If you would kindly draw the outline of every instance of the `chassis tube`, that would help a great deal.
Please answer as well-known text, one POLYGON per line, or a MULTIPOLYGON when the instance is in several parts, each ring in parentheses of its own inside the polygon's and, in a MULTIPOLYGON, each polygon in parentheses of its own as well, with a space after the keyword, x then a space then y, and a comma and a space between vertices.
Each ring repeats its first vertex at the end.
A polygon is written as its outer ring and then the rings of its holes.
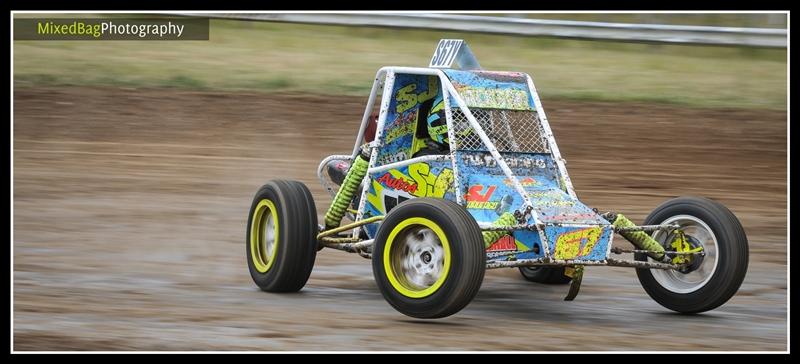
POLYGON ((355 159, 359 153, 360 146, 371 116, 374 103, 381 83, 380 79, 386 71, 385 68, 381 68, 376 74, 375 78, 365 110, 352 153, 351 159, 355 159))
POLYGON ((654 262, 623 260, 610 258, 604 261, 561 260, 554 260, 546 261, 542 259, 519 260, 511 261, 495 261, 487 262, 486 269, 508 268, 515 267, 548 266, 566 266, 573 265, 596 266, 610 266, 653 269, 666 269, 670 270, 680 268, 680 266, 673 264, 654 262))

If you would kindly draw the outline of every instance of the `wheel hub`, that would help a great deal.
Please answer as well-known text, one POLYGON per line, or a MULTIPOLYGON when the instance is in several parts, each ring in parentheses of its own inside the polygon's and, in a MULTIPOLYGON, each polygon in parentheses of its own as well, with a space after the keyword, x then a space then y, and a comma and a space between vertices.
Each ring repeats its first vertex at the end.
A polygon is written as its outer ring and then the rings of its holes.
MULTIPOLYGON (((710 227, 703 220, 691 215, 677 215, 667 219, 661 224, 678 224, 685 237, 686 243, 690 246, 689 250, 702 247, 702 254, 691 254, 689 263, 682 267, 674 270, 652 270, 652 276, 660 285, 671 292, 685 294, 696 291, 706 285, 713 276, 718 264, 717 253, 717 239, 710 227)), ((653 238, 663 244, 669 246, 668 242, 676 236, 660 232, 654 232, 653 238)), ((673 246, 672 251, 676 250, 673 246)))
POLYGON ((405 254, 400 257, 403 275, 408 282, 415 286, 423 289, 431 286, 438 280, 442 273, 444 254, 442 245, 434 232, 427 228, 421 228, 411 234, 407 234, 403 242, 405 246, 405 254))
POLYGON ((279 230, 275 206, 270 200, 262 199, 254 209, 250 230, 250 246, 252 262, 259 273, 265 273, 270 269, 274 262, 276 257, 279 230))
POLYGON ((431 260, 431 256, 430 252, 426 251, 421 254, 421 259, 424 264, 429 264, 431 260))
MULTIPOLYGON (((702 264, 704 258, 704 254, 694 254, 689 257, 689 264, 677 270, 682 273, 686 274, 694 271, 698 269, 702 264)), ((700 243, 697 239, 690 235, 686 235, 685 238, 691 249, 703 246, 700 243)))

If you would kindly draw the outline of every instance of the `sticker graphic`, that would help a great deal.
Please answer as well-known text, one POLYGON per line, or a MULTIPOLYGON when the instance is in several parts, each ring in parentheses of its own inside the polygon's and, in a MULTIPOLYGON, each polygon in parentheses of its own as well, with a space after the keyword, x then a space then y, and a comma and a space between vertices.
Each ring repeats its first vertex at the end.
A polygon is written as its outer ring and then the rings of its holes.
POLYGON ((602 227, 592 227, 563 233, 556 239, 556 247, 554 255, 555 259, 573 259, 579 256, 584 256, 590 254, 601 235, 602 231, 602 227))

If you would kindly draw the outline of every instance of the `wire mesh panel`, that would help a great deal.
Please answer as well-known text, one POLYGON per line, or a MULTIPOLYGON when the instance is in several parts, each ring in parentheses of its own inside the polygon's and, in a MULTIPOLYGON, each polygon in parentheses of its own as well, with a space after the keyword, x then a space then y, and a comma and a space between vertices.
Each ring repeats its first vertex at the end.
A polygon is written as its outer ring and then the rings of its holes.
MULTIPOLYGON (((471 108, 471 112, 495 146, 500 152, 541 153, 550 153, 548 142, 542 126, 535 111, 526 111, 491 109, 471 108)), ((488 151, 487 147, 483 143, 477 133, 471 126, 465 114, 458 108, 453 107, 452 113, 455 138, 454 149, 459 150, 488 151)))

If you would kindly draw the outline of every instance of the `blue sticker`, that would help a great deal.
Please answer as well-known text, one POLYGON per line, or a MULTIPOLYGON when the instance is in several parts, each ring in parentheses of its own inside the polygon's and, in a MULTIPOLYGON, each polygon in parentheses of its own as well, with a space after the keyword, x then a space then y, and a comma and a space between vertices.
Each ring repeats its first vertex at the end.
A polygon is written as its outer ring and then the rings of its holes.
POLYGON ((444 70, 456 90, 468 107, 513 110, 535 110, 533 99, 527 84, 527 75, 523 73, 512 72, 474 71, 444 70))

